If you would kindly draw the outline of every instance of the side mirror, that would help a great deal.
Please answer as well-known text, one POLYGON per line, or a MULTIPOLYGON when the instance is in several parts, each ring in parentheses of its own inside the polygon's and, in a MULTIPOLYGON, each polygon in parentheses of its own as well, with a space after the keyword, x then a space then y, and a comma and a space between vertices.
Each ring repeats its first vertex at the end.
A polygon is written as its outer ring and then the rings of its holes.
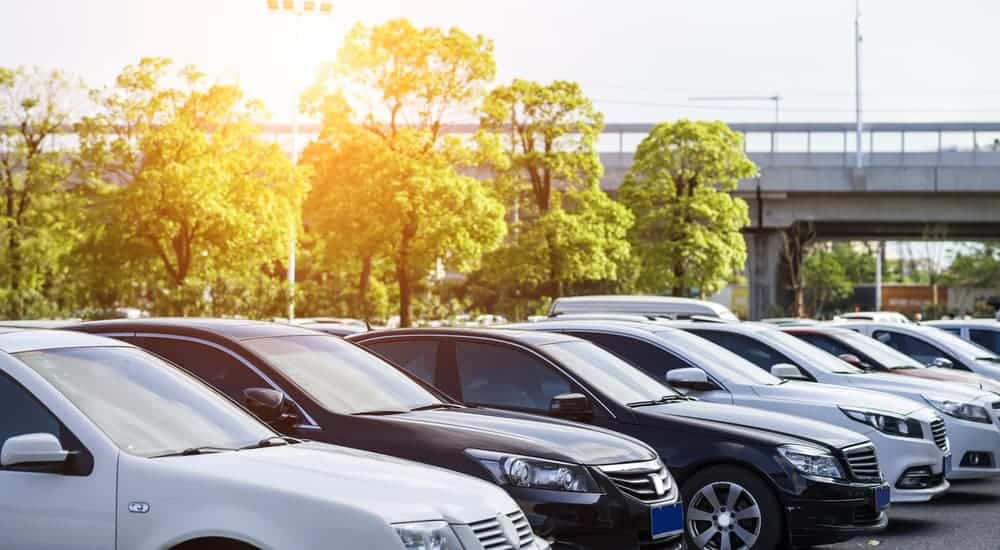
POLYGON ((591 402, 585 395, 576 393, 558 395, 552 398, 549 408, 549 414, 554 417, 580 421, 589 421, 593 416, 593 410, 591 402))
POLYGON ((770 373, 777 378, 786 379, 796 379, 801 380, 806 378, 798 367, 794 365, 785 363, 774 364, 770 369, 770 373))
POLYGON ((681 368, 669 371, 666 376, 667 383, 671 386, 676 388, 697 391, 706 391, 718 389, 718 386, 709 379, 707 374, 702 370, 698 368, 681 368))
POLYGON ((288 427, 298 420, 298 415, 292 412, 284 393, 270 388, 249 388, 244 390, 244 404, 252 413, 265 422, 276 427, 288 427))
POLYGON ((930 366, 937 368, 954 369, 954 363, 950 360, 946 358, 941 357, 937 357, 931 361, 930 366))
POLYGON ((70 453, 62 448, 61 444, 55 436, 49 433, 31 433, 8 438, 0 449, 0 467, 7 468, 43 472, 59 472, 64 468, 70 453))
POLYGON ((865 366, 862 360, 858 356, 848 353, 838 355, 838 358, 856 367, 861 368, 865 366))

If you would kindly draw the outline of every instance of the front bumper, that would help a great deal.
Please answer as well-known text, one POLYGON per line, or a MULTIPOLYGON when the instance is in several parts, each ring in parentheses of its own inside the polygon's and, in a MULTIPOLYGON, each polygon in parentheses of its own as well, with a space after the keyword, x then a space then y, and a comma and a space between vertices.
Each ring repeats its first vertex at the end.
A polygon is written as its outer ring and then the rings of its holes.
POLYGON ((930 439, 903 438, 890 436, 878 431, 872 431, 864 435, 870 438, 875 447, 884 478, 891 486, 891 498, 893 503, 916 503, 930 501, 948 490, 950 486, 944 478, 944 458, 947 453, 940 448, 930 439), (929 486, 911 489, 899 489, 899 483, 903 475, 915 469, 930 471, 929 486))
POLYGON ((809 480, 804 491, 797 495, 782 494, 781 498, 788 521, 790 538, 793 546, 807 546, 837 543, 861 535, 876 533, 884 530, 888 523, 886 510, 876 510, 875 491, 880 485, 870 484, 824 482, 809 480))
POLYGON ((612 487, 606 487, 604 493, 575 493, 537 489, 507 487, 508 492, 518 503, 527 517, 536 535, 551 542, 552 550, 601 550, 610 548, 626 550, 678 550, 683 548, 681 535, 653 540, 650 535, 650 506, 671 503, 674 499, 653 503, 645 503, 622 494, 612 487))
POLYGON ((951 473, 947 476, 947 480, 978 479, 1000 476, 1000 431, 995 424, 987 424, 963 420, 946 415, 942 415, 945 420, 951 445, 953 467, 951 473), (971 465, 964 460, 971 453, 988 453, 992 458, 992 464, 985 467, 971 465))

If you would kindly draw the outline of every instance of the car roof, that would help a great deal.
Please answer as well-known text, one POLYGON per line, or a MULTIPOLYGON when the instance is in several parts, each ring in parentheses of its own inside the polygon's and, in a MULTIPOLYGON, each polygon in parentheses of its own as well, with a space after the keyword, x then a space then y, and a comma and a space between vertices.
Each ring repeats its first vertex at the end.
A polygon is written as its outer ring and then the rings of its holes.
POLYGON ((701 329, 741 333, 753 333, 778 330, 781 328, 776 325, 756 322, 724 323, 689 321, 680 320, 682 321, 666 321, 662 322, 662 326, 677 328, 685 330, 690 329, 701 329))
POLYGON ((86 347, 134 347, 130 344, 109 338, 72 331, 45 329, 6 329, 0 331, 0 351, 10 354, 32 351, 86 347))
POLYGON ((847 333, 858 334, 843 325, 835 325, 818 323, 813 325, 789 326, 782 326, 778 329, 789 333, 798 333, 803 334, 814 333, 818 333, 834 335, 847 333))
POLYGON ((659 331, 668 332, 678 330, 661 322, 624 320, 616 319, 563 319, 556 317, 551 319, 530 323, 524 323, 505 325, 511 329, 544 332, 547 327, 554 330, 591 329, 634 335, 644 335, 648 337, 651 333, 659 331))
POLYGON ((623 308, 620 313, 643 311, 649 313, 657 313, 657 311, 647 311, 646 308, 664 307, 663 313, 672 313, 676 309, 668 306, 684 306, 683 311, 702 311, 706 309, 718 314, 729 311, 722 305, 714 302, 689 298, 648 295, 588 295, 583 296, 560 297, 555 300, 550 309, 550 313, 593 313, 593 311, 581 311, 574 307, 578 304, 605 304, 623 308), (561 311, 562 307, 567 309, 561 311))
POLYGON ((970 326, 992 328, 1000 331, 1000 322, 994 319, 977 318, 979 319, 951 320, 939 320, 923 322, 920 324, 932 326, 947 326, 951 327, 970 326))
POLYGON ((0 328, 40 329, 56 329, 74 325, 80 323, 81 319, 64 319, 60 320, 52 319, 44 320, 4 320, 0 321, 0 328))
POLYGON ((576 341, 575 337, 554 333, 530 330, 519 330, 512 328, 480 328, 443 327, 439 328, 410 328, 378 330, 352 335, 347 339, 357 341, 386 336, 428 335, 445 336, 461 336, 484 337, 515 342, 533 346, 550 344, 559 342, 576 341))
POLYGON ((112 332, 142 332, 183 334, 188 333, 192 335, 210 334, 234 340, 242 340, 253 338, 323 334, 316 331, 294 325, 250 320, 205 318, 176 318, 119 319, 88 322, 75 325, 72 329, 87 332, 107 333, 112 332))

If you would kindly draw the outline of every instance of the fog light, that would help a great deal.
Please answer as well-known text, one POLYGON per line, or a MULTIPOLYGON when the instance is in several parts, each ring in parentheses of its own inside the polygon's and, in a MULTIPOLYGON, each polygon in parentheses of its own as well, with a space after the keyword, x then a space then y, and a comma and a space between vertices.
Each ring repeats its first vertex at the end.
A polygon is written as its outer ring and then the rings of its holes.
POLYGON ((931 484, 932 473, 929 467, 925 466, 913 467, 906 470, 896 483, 896 488, 901 489, 921 489, 928 488, 931 484))
POLYGON ((992 453, 986 452, 977 452, 969 451, 963 457, 961 463, 961 467, 986 468, 990 468, 994 466, 994 459, 992 453))

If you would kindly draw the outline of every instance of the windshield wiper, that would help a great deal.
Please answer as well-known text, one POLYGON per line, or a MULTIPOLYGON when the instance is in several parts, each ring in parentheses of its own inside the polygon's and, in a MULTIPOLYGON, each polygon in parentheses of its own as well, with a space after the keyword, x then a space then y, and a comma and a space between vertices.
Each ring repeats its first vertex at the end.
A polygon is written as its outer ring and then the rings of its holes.
POLYGON ((192 447, 177 451, 172 451, 149 457, 151 458, 156 458, 176 456, 190 456, 234 451, 237 449, 211 446, 201 446, 197 447, 192 447))
POLYGON ((248 450, 261 448, 281 446, 302 443, 302 441, 296 438, 285 436, 273 436, 261 440, 256 443, 240 447, 236 450, 248 450))
POLYGON ((667 395, 655 400, 641 401, 626 404, 630 407, 635 407, 654 406, 656 405, 673 403, 683 401, 692 401, 696 400, 695 398, 681 395, 667 395))
POLYGON ((440 409, 451 409, 466 408, 462 405, 450 403, 442 402, 440 403, 435 403, 427 405, 414 408, 412 411, 422 411, 440 409))
POLYGON ((1000 357, 977 357, 976 360, 985 361, 989 362, 1000 363, 1000 357))
POLYGON ((404 410, 373 410, 371 411, 366 411, 354 413, 355 416, 386 416, 390 415, 403 414, 410 411, 404 410))

